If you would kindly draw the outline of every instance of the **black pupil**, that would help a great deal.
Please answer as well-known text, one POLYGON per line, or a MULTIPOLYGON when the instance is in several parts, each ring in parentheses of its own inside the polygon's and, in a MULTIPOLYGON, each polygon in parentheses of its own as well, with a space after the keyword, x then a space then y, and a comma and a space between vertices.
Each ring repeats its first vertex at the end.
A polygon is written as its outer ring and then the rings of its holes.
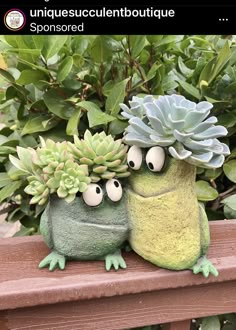
POLYGON ((114 181, 115 188, 116 186, 118 189, 119 185, 119 182, 118 181, 114 181))
POLYGON ((98 187, 96 187, 96 193, 99 194, 101 193, 101 189, 98 187))
POLYGON ((133 161, 129 161, 129 166, 133 168, 135 165, 133 161))
POLYGON ((155 169, 154 168, 153 164, 150 162, 149 161, 148 166, 150 169, 151 170, 155 169))

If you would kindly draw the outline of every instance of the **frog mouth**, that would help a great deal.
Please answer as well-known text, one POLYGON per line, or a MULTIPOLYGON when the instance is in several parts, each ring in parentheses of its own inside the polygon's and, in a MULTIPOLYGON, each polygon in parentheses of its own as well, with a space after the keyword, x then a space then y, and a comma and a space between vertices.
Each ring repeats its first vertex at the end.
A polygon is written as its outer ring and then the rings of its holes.
POLYGON ((88 228, 104 231, 122 232, 124 232, 127 230, 127 226, 128 226, 126 223, 122 224, 105 224, 93 223, 85 221, 78 222, 72 219, 71 219, 81 230, 85 229, 86 231, 90 229, 88 228))
POLYGON ((99 224, 90 223, 86 222, 80 222, 87 225, 88 225, 89 227, 96 228, 104 230, 122 231, 126 230, 126 225, 119 225, 115 224, 111 225, 99 224))
POLYGON ((131 187, 130 187, 126 190, 128 190, 128 193, 130 193, 134 195, 138 196, 145 199, 148 198, 156 197, 160 197, 167 194, 175 191, 177 189, 172 188, 168 188, 161 190, 160 191, 156 193, 156 192, 152 194, 148 194, 148 195, 136 190, 131 187))

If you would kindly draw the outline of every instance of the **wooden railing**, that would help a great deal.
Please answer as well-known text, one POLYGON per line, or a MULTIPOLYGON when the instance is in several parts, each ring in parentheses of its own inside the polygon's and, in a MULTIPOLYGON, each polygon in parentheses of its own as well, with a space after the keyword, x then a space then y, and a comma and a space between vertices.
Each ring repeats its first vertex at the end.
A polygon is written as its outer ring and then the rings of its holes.
POLYGON ((104 263, 100 261, 88 262, 68 262, 65 271, 50 272, 46 269, 38 270, 38 263, 48 253, 48 249, 40 236, 2 239, 0 243, 0 330, 14 330, 50 330, 57 329, 61 330, 90 329, 125 329, 154 324, 165 324, 164 330, 190 330, 190 319, 212 315, 236 312, 236 220, 211 221, 211 245, 208 256, 221 274, 217 277, 210 276, 207 280, 201 275, 194 275, 189 271, 170 271, 159 268, 143 260, 132 252, 124 254, 128 269, 108 272, 104 271, 104 263))

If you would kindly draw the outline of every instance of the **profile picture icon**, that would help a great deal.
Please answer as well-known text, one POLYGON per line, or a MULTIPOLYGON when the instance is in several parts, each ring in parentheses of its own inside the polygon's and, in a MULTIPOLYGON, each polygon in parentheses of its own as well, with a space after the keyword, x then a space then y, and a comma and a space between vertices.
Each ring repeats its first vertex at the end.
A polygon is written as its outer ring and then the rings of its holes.
POLYGON ((7 28, 12 31, 16 31, 20 30, 25 26, 26 22, 26 17, 24 13, 21 10, 17 9, 10 9, 9 12, 8 10, 4 16, 4 23, 7 28))

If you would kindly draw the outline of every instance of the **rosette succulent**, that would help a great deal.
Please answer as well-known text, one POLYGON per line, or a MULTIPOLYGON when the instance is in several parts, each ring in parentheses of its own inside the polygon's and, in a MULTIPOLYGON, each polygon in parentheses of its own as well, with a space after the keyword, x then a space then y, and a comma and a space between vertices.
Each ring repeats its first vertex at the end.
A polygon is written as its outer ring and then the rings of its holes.
POLYGON ((68 144, 66 141, 62 142, 56 142, 50 139, 45 140, 41 137, 40 136, 41 146, 41 147, 36 149, 36 151, 34 151, 33 158, 32 160, 33 164, 43 169, 43 173, 51 175, 60 164, 64 164, 67 160, 73 160, 73 155, 69 152, 68 148, 68 144))
POLYGON ((37 204, 41 205, 45 204, 48 199, 50 192, 50 191, 45 182, 43 178, 39 175, 32 175, 27 178, 29 183, 24 190, 27 194, 32 195, 33 195, 32 200, 31 198, 30 204, 34 204, 39 203, 37 204))
POLYGON ((79 165, 72 160, 67 160, 63 165, 62 163, 55 169, 54 176, 49 179, 46 183, 47 187, 51 188, 51 192, 57 191, 58 197, 63 198, 68 202, 72 202, 75 198, 77 192, 84 192, 87 188, 87 187, 91 180, 88 176, 88 171, 87 166, 79 165))
POLYGON ((48 201, 49 195, 56 192, 59 197, 65 199, 68 203, 74 200, 77 192, 84 192, 91 181, 88 175, 88 165, 80 165, 75 161, 73 156, 69 150, 67 142, 55 142, 49 139, 45 141, 40 136, 41 146, 35 150, 31 148, 25 148, 17 147, 18 159, 10 155, 11 162, 19 169, 24 172, 29 183, 25 189, 26 193, 33 196, 30 202, 32 204, 36 204, 43 205, 48 201))
POLYGON ((217 138, 227 135, 226 127, 213 125, 217 122, 217 118, 213 116, 209 117, 210 111, 213 106, 211 103, 204 101, 197 103, 189 101, 184 96, 175 95, 161 96, 157 99, 152 96, 147 96, 143 98, 134 97, 130 104, 130 108, 123 104, 121 105, 123 117, 129 118, 129 124, 124 139, 125 143, 145 148, 153 146, 167 147, 170 154, 173 158, 186 161, 191 164, 206 168, 216 168, 222 166, 224 160, 224 156, 229 154, 229 149, 227 145, 220 142, 217 138))
POLYGON ((97 182, 101 179, 111 179, 115 177, 120 178, 129 176, 127 161, 127 152, 128 146, 124 145, 120 139, 115 141, 111 135, 106 135, 105 132, 97 133, 93 135, 87 130, 84 135, 84 139, 80 139, 76 136, 74 136, 74 144, 70 143, 69 144, 72 153, 74 157, 78 162, 80 164, 88 165, 89 173, 92 182, 97 182))

